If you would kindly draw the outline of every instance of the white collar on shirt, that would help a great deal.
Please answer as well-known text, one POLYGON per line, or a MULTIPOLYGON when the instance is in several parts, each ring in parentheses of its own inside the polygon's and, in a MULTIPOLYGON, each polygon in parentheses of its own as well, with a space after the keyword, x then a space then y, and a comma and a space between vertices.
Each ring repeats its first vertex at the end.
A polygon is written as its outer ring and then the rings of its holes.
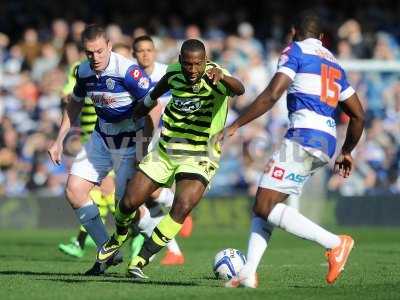
POLYGON ((313 44, 322 45, 322 41, 318 39, 314 38, 309 38, 305 39, 301 42, 313 44))

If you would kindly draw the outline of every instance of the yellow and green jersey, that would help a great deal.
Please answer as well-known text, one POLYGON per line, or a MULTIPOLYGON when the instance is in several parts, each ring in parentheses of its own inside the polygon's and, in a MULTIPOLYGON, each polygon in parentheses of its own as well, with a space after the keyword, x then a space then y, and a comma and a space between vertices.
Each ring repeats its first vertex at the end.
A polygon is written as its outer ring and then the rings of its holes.
MULTIPOLYGON (((93 104, 90 98, 86 97, 84 103, 80 116, 81 136, 81 142, 84 143, 88 140, 90 135, 94 130, 97 119, 97 115, 93 104)), ((76 81, 76 75, 77 69, 81 61, 79 61, 70 66, 68 73, 67 81, 62 90, 63 95, 67 95, 71 94, 75 85, 76 81)))
MULTIPOLYGON (((163 125, 158 146, 160 150, 169 155, 200 156, 210 157, 211 150, 214 158, 219 159, 220 152, 210 139, 224 127, 228 110, 227 98, 231 95, 231 91, 221 82, 214 86, 205 73, 200 81, 193 85, 186 80, 182 72, 180 64, 173 64, 168 67, 166 74, 169 86, 172 96, 164 112, 162 119, 163 125)), ((220 67, 216 64, 212 62, 207 62, 206 67, 206 71, 214 67, 220 67)), ((225 74, 229 75, 228 71, 221 68, 225 74)))

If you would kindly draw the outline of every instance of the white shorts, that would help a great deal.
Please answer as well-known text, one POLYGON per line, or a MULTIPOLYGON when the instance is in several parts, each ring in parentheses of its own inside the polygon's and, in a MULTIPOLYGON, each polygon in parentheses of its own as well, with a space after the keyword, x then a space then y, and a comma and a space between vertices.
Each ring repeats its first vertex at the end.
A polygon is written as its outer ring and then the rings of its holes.
POLYGON ((135 170, 136 155, 135 154, 135 147, 115 149, 109 149, 101 136, 97 131, 93 131, 87 143, 85 143, 83 147, 76 157, 71 167, 70 174, 77 176, 92 182, 99 183, 106 177, 111 170, 114 170, 115 174, 115 184, 116 186, 115 197, 118 202, 123 197, 128 180, 133 177, 135 170))
POLYGON ((271 159, 267 164, 263 175, 260 180, 259 187, 266 188, 290 195, 300 195, 302 191, 304 184, 308 178, 320 168, 327 164, 327 162, 320 159, 312 154, 299 144, 285 138, 279 150, 275 151, 271 159))

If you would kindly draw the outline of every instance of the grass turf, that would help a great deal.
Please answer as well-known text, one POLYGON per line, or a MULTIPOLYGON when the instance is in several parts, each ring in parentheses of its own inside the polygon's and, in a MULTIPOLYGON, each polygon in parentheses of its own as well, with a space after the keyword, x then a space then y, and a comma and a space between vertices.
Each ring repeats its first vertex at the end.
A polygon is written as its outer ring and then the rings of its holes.
MULTIPOLYGON (((334 285, 328 286, 324 280, 327 267, 322 249, 318 245, 295 238, 277 229, 259 268, 259 288, 255 290, 241 289, 228 289, 221 287, 224 282, 214 279, 211 266, 214 255, 223 248, 234 247, 245 251, 248 235, 248 227, 215 229, 205 226, 198 226, 190 239, 177 239, 185 253, 186 265, 177 267, 163 267, 158 264, 163 254, 161 254, 144 270, 151 278, 147 281, 136 283, 124 276, 126 263, 109 269, 108 275, 100 277, 85 277, 80 274, 91 266, 94 256, 94 249, 89 249, 83 259, 76 259, 65 256, 57 250, 57 243, 64 241, 68 241, 72 231, 39 230, 35 231, 0 231, 0 299, 207 299, 369 299, 400 299, 400 229, 385 228, 381 229, 371 228, 350 229, 338 228, 334 231, 350 233, 355 238, 356 244, 344 273, 334 285)), ((129 249, 124 248, 125 258, 129 249)))

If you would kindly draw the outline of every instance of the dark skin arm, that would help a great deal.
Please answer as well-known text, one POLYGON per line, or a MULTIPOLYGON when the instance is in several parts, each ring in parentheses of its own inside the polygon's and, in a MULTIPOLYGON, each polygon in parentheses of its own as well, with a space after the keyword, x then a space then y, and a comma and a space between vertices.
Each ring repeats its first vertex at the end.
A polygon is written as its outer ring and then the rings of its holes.
MULTIPOLYGON (((288 88, 292 81, 288 76, 282 73, 276 73, 269 84, 265 89, 246 110, 245 112, 238 117, 234 123, 225 130, 225 135, 229 137, 233 135, 237 130, 239 128, 254 120, 262 115, 271 109, 280 98, 285 90, 288 88)), ((222 139, 224 135, 220 134, 220 139, 222 139)))
POLYGON ((216 67, 214 67, 209 70, 206 73, 208 77, 212 81, 214 85, 218 84, 220 81, 230 90, 236 95, 239 96, 245 93, 245 89, 242 83, 237 79, 231 76, 225 75, 222 70, 216 67))
POLYGON ((150 95, 151 99, 155 99, 154 103, 152 106, 148 107, 144 104, 144 101, 141 101, 134 109, 133 113, 133 117, 134 119, 138 119, 142 117, 147 115, 157 104, 157 99, 160 97, 169 90, 169 87, 168 82, 169 76, 165 75, 164 75, 156 85, 152 91, 151 90, 150 95))
POLYGON ((352 169, 353 164, 352 159, 351 153, 357 144, 362 134, 364 126, 364 112, 358 97, 356 92, 345 101, 338 103, 343 110, 350 118, 350 120, 347 129, 345 141, 342 147, 341 154, 339 154, 335 161, 335 172, 338 172, 342 177, 346 178, 350 176, 352 169))

